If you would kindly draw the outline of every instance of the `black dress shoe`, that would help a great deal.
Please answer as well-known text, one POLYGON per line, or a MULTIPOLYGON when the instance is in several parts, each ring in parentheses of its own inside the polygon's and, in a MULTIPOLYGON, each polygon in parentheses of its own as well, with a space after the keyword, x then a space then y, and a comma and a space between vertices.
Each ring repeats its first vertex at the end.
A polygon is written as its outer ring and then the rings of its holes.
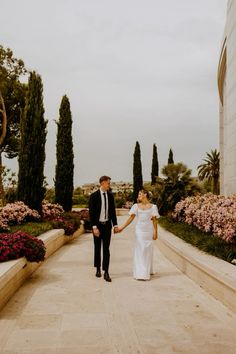
POLYGON ((107 282, 111 282, 112 281, 109 275, 109 273, 105 272, 104 274, 104 278, 107 282))
POLYGON ((97 269, 96 276, 97 277, 101 278, 99 277, 101 277, 101 273, 100 269, 97 269))

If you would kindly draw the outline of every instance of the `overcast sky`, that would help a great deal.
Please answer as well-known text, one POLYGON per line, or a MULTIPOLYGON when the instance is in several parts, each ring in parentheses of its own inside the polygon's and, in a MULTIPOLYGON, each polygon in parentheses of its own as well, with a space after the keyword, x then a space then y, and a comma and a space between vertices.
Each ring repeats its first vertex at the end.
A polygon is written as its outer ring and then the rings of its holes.
MULTIPOLYGON (((46 150, 45 174, 48 182, 52 186, 55 170, 56 120, 62 96, 66 93, 70 100, 73 119, 73 137, 75 160, 75 171, 74 182, 75 186, 95 181, 103 174, 111 175, 113 181, 132 181, 133 153, 136 141, 140 142, 144 180, 150 180, 153 142, 157 144, 160 167, 166 163, 170 146, 172 147, 175 161, 183 161, 196 175, 196 169, 208 151, 219 146, 217 67, 225 23, 227 0, 49 0, 0 0, 1 15, 1 26, 0 43, 4 46, 12 49, 16 57, 23 59, 27 68, 37 71, 42 77, 44 88, 45 117, 49 120, 46 150)), ((16 171, 17 162, 4 159, 4 163, 16 171)))

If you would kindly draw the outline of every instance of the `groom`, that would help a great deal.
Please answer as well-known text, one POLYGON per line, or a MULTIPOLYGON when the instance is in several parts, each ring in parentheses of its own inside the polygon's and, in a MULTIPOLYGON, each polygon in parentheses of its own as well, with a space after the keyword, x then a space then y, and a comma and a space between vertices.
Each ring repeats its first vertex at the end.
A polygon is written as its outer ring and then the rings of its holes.
POLYGON ((103 255, 102 268, 104 272, 104 279, 108 282, 112 282, 108 272, 109 268, 110 253, 109 249, 111 236, 112 226, 114 227, 114 233, 118 232, 117 220, 116 215, 114 199, 113 195, 109 192, 110 188, 110 184, 111 178, 107 176, 102 176, 99 180, 100 185, 100 189, 95 192, 91 194, 89 202, 89 211, 91 224, 93 229, 94 245, 94 265, 97 269, 96 273, 96 277, 101 277, 101 244, 103 247, 103 255))

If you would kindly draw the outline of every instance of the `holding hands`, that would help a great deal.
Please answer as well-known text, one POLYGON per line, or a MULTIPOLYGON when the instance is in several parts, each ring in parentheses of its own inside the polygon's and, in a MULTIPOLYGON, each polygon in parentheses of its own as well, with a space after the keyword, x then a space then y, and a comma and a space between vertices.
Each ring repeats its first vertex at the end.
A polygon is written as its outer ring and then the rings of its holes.
MULTIPOLYGON (((115 235, 117 233, 121 233, 125 227, 124 226, 116 227, 118 226, 114 227, 114 231, 115 235)), ((153 234, 153 240, 157 240, 158 238, 158 236, 157 229, 154 229, 153 234)))
POLYGON ((113 229, 115 234, 118 233, 119 233, 123 230, 122 227, 115 226, 114 229, 113 229))

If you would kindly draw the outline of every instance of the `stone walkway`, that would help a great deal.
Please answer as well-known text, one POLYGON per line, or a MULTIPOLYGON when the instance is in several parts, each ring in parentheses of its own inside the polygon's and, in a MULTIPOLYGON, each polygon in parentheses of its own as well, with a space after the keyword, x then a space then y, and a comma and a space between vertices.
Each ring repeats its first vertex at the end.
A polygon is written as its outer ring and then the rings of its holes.
MULTIPOLYGON (((110 274, 113 279, 112 283, 105 282, 103 278, 95 278, 92 264, 93 254, 93 246, 91 234, 87 234, 61 248, 44 263, 20 289, 0 313, 0 354, 50 354, 54 353, 69 354, 104 354, 108 353, 137 354, 170 354, 175 353, 198 354, 236 354, 236 315, 210 296, 184 275, 159 252, 157 240, 154 252, 154 266, 155 274, 150 281, 137 281, 132 278, 132 257, 134 225, 132 225, 121 234, 115 235, 112 241, 110 274)), ((127 217, 119 217, 120 224, 127 217)))

